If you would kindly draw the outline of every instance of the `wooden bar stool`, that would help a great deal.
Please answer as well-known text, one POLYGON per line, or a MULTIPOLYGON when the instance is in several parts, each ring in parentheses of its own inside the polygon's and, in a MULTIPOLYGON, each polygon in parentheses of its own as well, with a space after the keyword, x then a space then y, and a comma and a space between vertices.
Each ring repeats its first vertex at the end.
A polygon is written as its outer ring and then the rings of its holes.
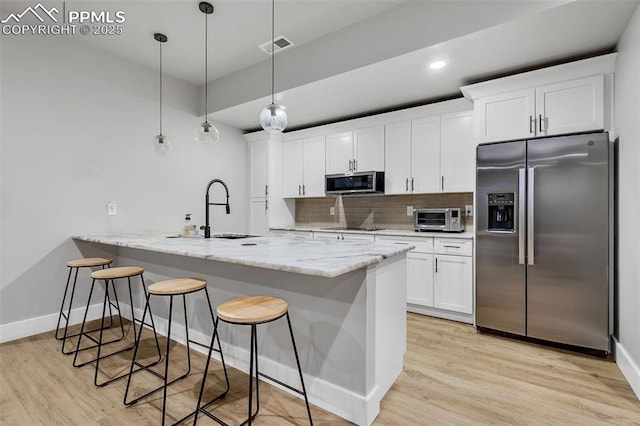
MULTIPOLYGON (((212 348, 217 337, 218 342, 218 349, 220 353, 227 386, 226 390, 215 399, 223 398, 229 390, 229 379, 221 350, 219 338, 217 332, 217 326, 206 285, 206 281, 194 278, 178 278, 157 282, 148 286, 148 293, 142 320, 143 322, 148 310, 151 315, 150 306, 151 296, 169 296, 169 311, 164 375, 162 375, 137 362, 136 358, 139 349, 140 337, 138 337, 131 364, 124 397, 124 405, 131 405, 163 388, 162 425, 165 424, 167 389, 169 385, 188 376, 190 372, 191 366, 188 326, 186 295, 204 290, 209 308, 213 329, 211 346, 212 348), (184 313, 185 336, 187 355, 187 371, 168 383, 168 374, 170 358, 171 328, 172 322, 173 300, 174 296, 182 296, 184 313), (132 374, 134 373, 134 366, 138 366, 140 370, 145 370, 164 381, 162 385, 128 402, 128 397, 132 374)), ((192 414, 190 414, 174 424, 180 423, 192 414)), ((207 368, 209 363, 209 359, 207 359, 207 368)))
MULTIPOLYGON (((249 379, 248 417, 242 424, 248 423, 250 425, 257 415, 259 410, 259 375, 267 378, 299 394, 304 396, 309 422, 313 424, 299 359, 289 315, 287 302, 283 299, 265 296, 254 296, 231 299, 218 306, 217 311, 216 329, 218 320, 232 324, 251 326, 250 370, 249 379), (259 372, 258 365, 257 325, 274 321, 286 316, 301 384, 302 390, 294 388, 274 378, 259 372), (253 382, 255 378, 256 404, 256 411, 252 414, 252 404, 253 382)), ((213 340, 209 351, 195 413, 194 426, 200 412, 221 424, 227 424, 206 410, 218 398, 201 405, 204 392, 208 366, 213 345, 213 340)))
POLYGON ((147 295, 143 275, 144 269, 136 266, 108 268, 95 271, 91 273, 92 283, 87 302, 87 306, 78 339, 73 362, 74 367, 80 367, 95 362, 95 367, 94 382, 95 386, 102 387, 116 380, 126 377, 129 373, 125 373, 100 383, 98 381, 99 364, 101 359, 107 358, 132 349, 135 347, 144 325, 151 327, 153 331, 159 359, 148 366, 157 364, 161 359, 160 349, 155 327, 152 316, 150 316, 151 324, 144 323, 144 317, 141 321, 136 319, 132 293, 132 287, 131 278, 139 276, 141 285, 145 295, 147 295), (125 339, 123 324, 121 323, 122 338, 108 341, 103 341, 103 337, 106 308, 109 304, 109 282, 114 294, 114 298, 117 299, 115 280, 127 278, 130 305, 131 309, 134 342, 126 347, 110 353, 106 355, 101 354, 102 348, 108 344, 125 339), (85 331, 87 315, 89 308, 96 281, 104 281, 105 288, 100 328, 97 330, 85 331), (81 348, 81 343, 83 336, 95 343, 93 347, 97 347, 97 354, 95 358, 78 364, 78 353, 87 348, 81 348), (99 331, 99 336, 98 341, 88 333, 99 331), (140 322, 140 334, 136 333, 136 322, 140 322))
MULTIPOLYGON (((69 335, 68 332, 69 321, 74 297, 79 270, 82 268, 91 268, 100 266, 103 269, 110 266, 113 261, 108 258, 83 258, 67 262, 67 266, 69 270, 68 276, 63 296, 56 328, 55 339, 62 340, 61 353, 68 355, 75 352, 73 350, 69 351, 65 351, 65 346, 67 338, 77 337, 79 333, 69 335), (64 310, 72 274, 74 277, 71 287, 71 291, 66 312, 64 310), (64 318, 64 330, 59 326, 64 318)), ((116 305, 113 305, 110 300, 109 307, 110 323, 107 328, 111 327, 113 323, 113 318, 111 309, 112 304, 115 308, 118 302, 116 298, 116 305)))

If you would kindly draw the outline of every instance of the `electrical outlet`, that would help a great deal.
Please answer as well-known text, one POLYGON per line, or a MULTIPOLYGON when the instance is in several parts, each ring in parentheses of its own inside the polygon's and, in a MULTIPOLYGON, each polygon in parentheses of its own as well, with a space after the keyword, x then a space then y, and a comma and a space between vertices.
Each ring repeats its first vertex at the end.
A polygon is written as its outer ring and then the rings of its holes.
POLYGON ((407 216, 413 216, 413 206, 407 206, 406 208, 406 212, 407 216))
POLYGON ((328 213, 332 216, 336 215, 335 214, 335 207, 330 207, 330 212, 328 213))
POLYGON ((471 205, 465 205, 465 216, 473 216, 473 206, 471 205))
POLYGON ((114 202, 109 202, 107 205, 107 215, 109 216, 113 216, 117 215, 117 204, 114 202))

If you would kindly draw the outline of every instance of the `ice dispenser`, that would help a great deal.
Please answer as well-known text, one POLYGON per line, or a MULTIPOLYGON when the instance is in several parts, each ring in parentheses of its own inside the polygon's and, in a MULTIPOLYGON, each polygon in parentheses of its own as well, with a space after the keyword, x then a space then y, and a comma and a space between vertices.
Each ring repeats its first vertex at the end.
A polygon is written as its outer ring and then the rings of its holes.
POLYGON ((514 205, 515 196, 515 192, 510 192, 506 193, 488 193, 488 231, 514 232, 515 228, 515 203, 514 205))

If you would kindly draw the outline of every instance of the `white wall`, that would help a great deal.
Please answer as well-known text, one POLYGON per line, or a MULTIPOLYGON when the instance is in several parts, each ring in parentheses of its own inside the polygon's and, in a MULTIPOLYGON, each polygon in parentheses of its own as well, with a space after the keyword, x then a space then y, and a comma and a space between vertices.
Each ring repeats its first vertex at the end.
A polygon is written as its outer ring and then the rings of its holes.
POLYGON ((640 230, 638 221, 640 209, 640 40, 640 7, 635 11, 618 45, 615 76, 615 122, 616 134, 619 138, 618 151, 618 244, 617 251, 618 263, 617 298, 619 309, 616 361, 640 399, 640 270, 638 263, 640 256, 640 230))
MULTIPOLYGON (((212 207, 213 231, 246 231, 246 142, 238 129, 220 126, 221 140, 216 146, 199 146, 194 140, 194 130, 200 121, 196 114, 201 110, 198 87, 164 76, 164 132, 172 141, 172 151, 165 155, 153 152, 151 142, 158 131, 159 76, 157 71, 120 60, 68 37, 3 36, 1 55, 1 179, 0 326, 58 312, 66 277, 66 261, 81 256, 71 235, 127 231, 162 230, 168 235, 177 233, 186 213, 193 213, 193 223, 200 225, 204 222, 204 193, 207 182, 214 177, 224 179, 230 188, 232 215, 226 216, 223 208, 212 207), (106 204, 111 199, 118 204, 118 216, 106 216, 106 204)), ((168 43, 163 51, 164 62, 172 60, 172 50, 181 48, 168 43)), ((222 189, 216 185, 212 195, 224 202, 222 189)), ((148 49, 157 49, 157 43, 150 37, 148 49)))

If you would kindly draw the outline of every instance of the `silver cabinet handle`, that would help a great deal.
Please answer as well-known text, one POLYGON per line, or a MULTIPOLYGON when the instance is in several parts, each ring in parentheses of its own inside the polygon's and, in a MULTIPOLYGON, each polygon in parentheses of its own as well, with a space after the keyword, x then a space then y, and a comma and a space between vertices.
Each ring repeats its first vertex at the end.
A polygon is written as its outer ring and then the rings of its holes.
POLYGON ((441 176, 441 190, 444 191, 444 176, 441 176))
POLYGON ((306 195, 305 185, 303 183, 302 188, 302 194, 303 196, 306 195))
POLYGON ((405 187, 406 192, 408 192, 409 188, 409 178, 406 178, 405 187))
POLYGON ((459 249, 462 247, 458 246, 449 245, 445 245, 442 247, 449 248, 455 248, 459 249))
POLYGON ((533 127, 535 124, 535 119, 530 114, 530 119, 529 124, 530 126, 529 133, 532 134, 534 133, 534 129, 533 127))
POLYGON ((353 161, 351 160, 349 160, 349 171, 353 171, 353 161))
POLYGON ((411 190, 413 193, 414 189, 414 179, 412 176, 411 181, 411 190))
POLYGON ((268 185, 265 185, 265 196, 268 196, 268 185))
POLYGON ((518 192, 517 196, 518 198, 517 213, 518 222, 517 227, 519 235, 518 236, 518 258, 519 264, 525 265, 525 198, 525 183, 526 181, 525 168, 518 169, 518 192))
POLYGON ((535 265, 535 256, 534 251, 535 243, 534 218, 535 214, 534 209, 534 190, 535 186, 534 184, 535 168, 529 168, 528 171, 527 187, 528 185, 527 198, 527 238, 528 244, 527 253, 528 265, 535 265))
POLYGON ((269 205, 268 199, 265 199, 265 211, 269 210, 268 209, 268 205, 269 205))
POLYGON ((410 243, 404 242, 394 242, 394 244, 401 245, 407 245, 410 243))
POLYGON ((298 192, 299 196, 302 195, 301 192, 301 185, 298 185, 298 192))
POLYGON ((438 259, 436 256, 435 261, 435 273, 439 272, 438 271, 438 259))
POLYGON ((539 131, 541 134, 544 130, 543 129, 543 119, 541 114, 539 114, 539 131))

